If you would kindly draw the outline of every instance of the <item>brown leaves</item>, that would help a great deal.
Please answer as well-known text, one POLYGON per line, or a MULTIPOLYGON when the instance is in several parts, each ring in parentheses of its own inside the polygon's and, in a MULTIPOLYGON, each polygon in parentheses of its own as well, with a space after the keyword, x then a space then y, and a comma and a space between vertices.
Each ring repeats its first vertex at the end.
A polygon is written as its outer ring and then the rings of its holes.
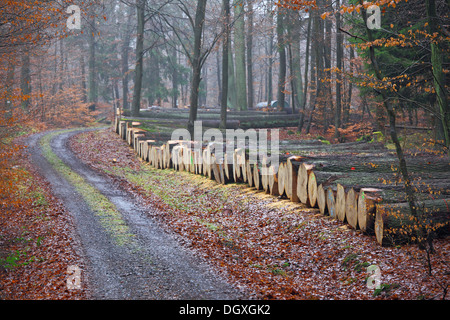
MULTIPOLYGON (((184 172, 150 169, 135 157, 126 157, 131 149, 111 131, 101 131, 97 133, 86 133, 72 139, 72 145, 82 158, 97 168, 111 172, 113 167, 119 166, 132 174, 124 175, 118 170, 113 174, 126 188, 140 197, 144 203, 159 207, 164 214, 156 216, 168 227, 179 235, 183 242, 200 256, 206 259, 231 281, 257 299, 373 299, 374 291, 367 288, 365 280, 368 275, 365 268, 370 264, 378 264, 382 273, 382 282, 390 288, 374 298, 393 299, 416 299, 421 296, 434 297, 440 287, 428 277, 422 263, 420 251, 416 247, 396 248, 380 248, 372 237, 367 237, 356 231, 342 228, 342 223, 317 214, 316 210, 304 210, 297 206, 278 205, 282 200, 265 197, 260 193, 239 185, 218 185, 205 178, 184 172), (112 165, 111 158, 117 158, 118 162, 112 165)), ((442 275, 445 267, 437 261, 448 261, 449 242, 438 240, 436 260, 434 266, 437 274, 442 275)))
POLYGON ((21 171, 21 175, 15 180, 14 189, 2 194, 2 199, 17 205, 5 207, 0 203, 0 299, 28 299, 32 300, 41 299, 85 299, 87 294, 83 291, 68 291, 66 287, 67 266, 71 264, 82 266, 82 260, 75 254, 72 236, 73 232, 73 227, 62 203, 52 196, 48 185, 34 170, 23 156, 17 153, 10 158, 21 171), (10 192, 17 189, 21 192, 10 192))

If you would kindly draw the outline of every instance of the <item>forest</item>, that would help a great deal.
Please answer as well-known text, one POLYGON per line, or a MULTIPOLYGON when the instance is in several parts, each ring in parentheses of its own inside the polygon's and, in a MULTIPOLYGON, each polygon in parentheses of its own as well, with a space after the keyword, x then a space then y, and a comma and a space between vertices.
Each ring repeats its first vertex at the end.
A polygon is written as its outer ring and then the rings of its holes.
MULTIPOLYGON (((448 287, 448 236, 450 232, 450 80, 450 4, 447 0, 142 0, 0 0, 0 211, 0 278, 9 273, 11 256, 16 264, 32 254, 12 255, 20 224, 14 215, 39 209, 49 213, 49 200, 34 191, 30 176, 39 171, 23 154, 32 149, 26 142, 61 129, 62 137, 77 128, 83 131, 70 140, 72 151, 99 171, 120 181, 133 191, 147 188, 141 179, 163 184, 167 190, 151 189, 167 205, 179 209, 177 199, 167 204, 171 186, 173 173, 188 181, 194 173, 222 186, 248 187, 279 202, 312 210, 385 247, 415 245, 424 257, 427 273, 438 288, 424 295, 446 299, 448 287), (254 131, 278 139, 277 163, 273 166, 264 156, 253 161, 248 144, 226 151, 224 144, 173 138, 175 130, 186 129, 193 138, 197 123, 202 123, 203 132, 254 131), (128 162, 133 157, 152 170, 154 176, 132 174, 140 171, 128 162), (166 174, 170 177, 163 183, 159 176, 166 174), (124 146, 131 152, 125 159, 124 146), (444 261, 437 267, 435 260, 444 261)), ((218 222, 198 215, 197 222, 216 236, 227 250, 238 250, 223 239, 224 227, 211 227, 218 222)), ((55 143, 44 138, 35 143, 55 169, 63 167, 48 147, 55 143)), ((270 292, 256 298, 306 298, 298 293, 257 288, 270 292)), ((71 185, 84 186, 63 172, 74 168, 67 160, 61 173, 71 185)), ((0 298, 21 297, 0 287, 0 298)), ((95 204, 79 191, 90 208, 95 212, 95 204)), ((212 200, 225 213, 228 209, 212 200)))

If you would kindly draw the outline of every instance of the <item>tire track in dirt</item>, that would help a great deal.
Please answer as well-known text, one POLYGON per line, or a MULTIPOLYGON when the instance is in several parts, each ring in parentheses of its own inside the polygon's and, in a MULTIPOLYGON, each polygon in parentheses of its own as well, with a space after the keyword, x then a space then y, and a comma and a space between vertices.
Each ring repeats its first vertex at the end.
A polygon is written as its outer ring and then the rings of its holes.
POLYGON ((81 177, 84 182, 80 182, 78 186, 70 182, 46 156, 40 142, 48 133, 37 134, 29 138, 28 142, 31 158, 41 174, 50 182, 54 194, 63 201, 69 212, 73 216, 79 237, 79 253, 86 259, 86 270, 83 270, 83 283, 91 293, 92 299, 235 299, 241 297, 240 293, 219 276, 203 261, 178 243, 175 236, 149 217, 148 213, 157 208, 142 208, 137 205, 131 195, 120 189, 107 177, 95 171, 80 161, 68 147, 68 139, 86 128, 74 131, 61 131, 49 140, 50 152, 61 160, 71 170, 69 174, 81 177), (79 191, 85 183, 92 187, 110 201, 121 216, 116 219, 122 219, 130 234, 130 242, 118 244, 107 224, 101 222, 100 215, 79 191))

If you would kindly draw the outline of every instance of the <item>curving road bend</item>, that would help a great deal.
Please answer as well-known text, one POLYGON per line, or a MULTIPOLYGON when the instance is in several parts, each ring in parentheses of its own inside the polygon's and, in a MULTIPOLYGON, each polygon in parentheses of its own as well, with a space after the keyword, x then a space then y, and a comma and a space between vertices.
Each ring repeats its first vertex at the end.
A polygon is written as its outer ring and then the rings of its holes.
POLYGON ((84 257, 85 265, 83 269, 83 288, 88 290, 92 299, 100 300, 127 299, 136 300, 140 299, 187 300, 225 300, 242 298, 242 294, 212 270, 207 263, 179 244, 175 236, 166 230, 151 218, 148 212, 157 208, 142 208, 136 204, 132 196, 117 186, 107 177, 97 172, 80 161, 68 147, 68 138, 86 129, 81 129, 77 131, 63 131, 50 140, 51 149, 69 168, 106 197, 115 205, 133 236, 133 245, 119 245, 112 239, 111 235, 75 187, 49 163, 45 157, 39 140, 48 133, 43 133, 31 136, 28 140, 28 151, 33 162, 42 176, 48 180, 55 195, 62 200, 73 219, 76 227, 79 254, 84 257))

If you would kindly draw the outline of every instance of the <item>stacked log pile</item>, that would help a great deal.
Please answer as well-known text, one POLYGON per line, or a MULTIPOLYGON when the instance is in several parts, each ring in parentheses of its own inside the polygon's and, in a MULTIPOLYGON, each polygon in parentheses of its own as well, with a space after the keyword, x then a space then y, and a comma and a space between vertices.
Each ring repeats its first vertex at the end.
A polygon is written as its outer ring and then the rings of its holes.
MULTIPOLYGON (((221 184, 232 183, 245 183, 249 186, 268 194, 316 208, 323 214, 347 224, 351 228, 369 235, 374 235, 380 245, 396 243, 394 233, 401 234, 400 227, 412 220, 408 212, 409 206, 405 199, 403 184, 393 171, 396 158, 387 152, 381 144, 357 143, 340 144, 333 146, 308 143, 303 146, 295 145, 298 155, 281 154, 278 168, 268 164, 266 157, 260 162, 253 162, 244 148, 240 148, 228 155, 224 144, 175 140, 165 141, 156 141, 149 132, 135 127, 140 123, 116 119, 114 126, 115 132, 132 147, 141 159, 157 169, 171 169, 203 175, 221 184)), ((426 159, 412 162, 411 167, 420 175, 426 177, 422 181, 423 190, 417 187, 418 200, 417 205, 422 217, 432 222, 437 222, 436 230, 442 234, 449 235, 450 195, 450 166, 447 160, 431 163, 426 159), (431 200, 429 191, 435 181, 438 187, 431 200)))

